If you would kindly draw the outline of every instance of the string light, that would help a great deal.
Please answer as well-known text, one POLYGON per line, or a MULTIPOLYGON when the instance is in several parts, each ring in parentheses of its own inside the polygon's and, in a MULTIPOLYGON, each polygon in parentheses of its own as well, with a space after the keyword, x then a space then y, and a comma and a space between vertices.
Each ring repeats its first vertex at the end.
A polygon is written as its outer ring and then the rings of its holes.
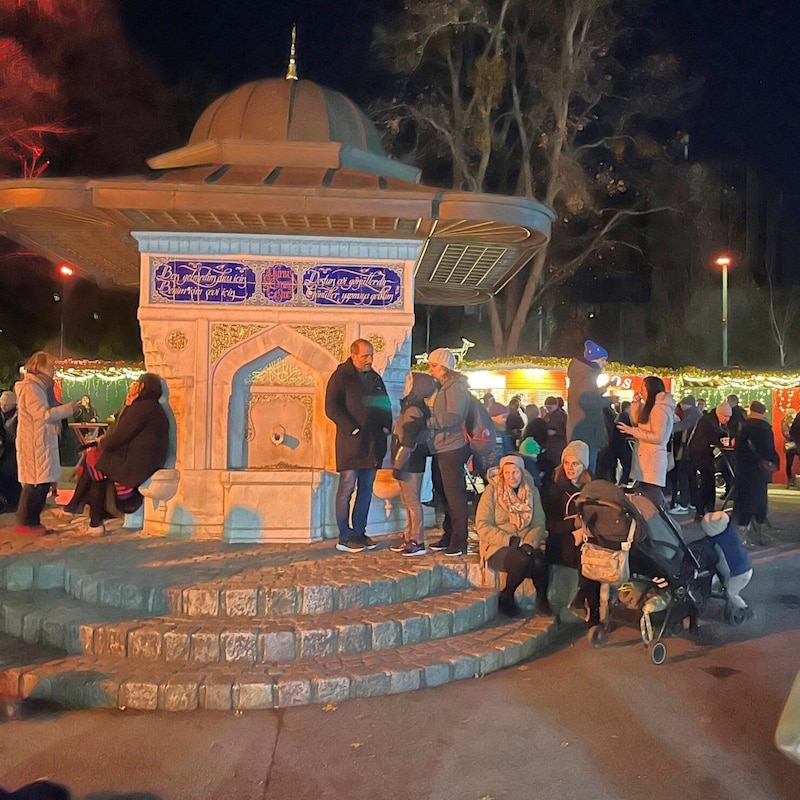
MULTIPOLYGON (((607 372, 641 377, 653 375, 672 379, 675 383, 673 389, 681 385, 694 389, 696 387, 722 388, 744 392, 755 392, 766 389, 771 390, 789 389, 800 386, 800 372, 774 371, 749 371, 740 369, 708 370, 692 366, 677 369, 644 365, 631 365, 609 362, 605 368, 607 372)), ((498 358, 464 362, 458 366, 461 371, 470 372, 476 370, 498 371, 526 369, 566 370, 572 358, 528 356, 506 356, 498 358)), ((426 364, 416 364, 417 369, 427 370, 426 364)))
POLYGON ((123 380, 132 381, 137 379, 145 369, 144 364, 139 362, 114 362, 83 360, 77 361, 72 360, 56 363, 56 378, 65 379, 75 382, 88 382, 94 380, 113 382, 123 380))

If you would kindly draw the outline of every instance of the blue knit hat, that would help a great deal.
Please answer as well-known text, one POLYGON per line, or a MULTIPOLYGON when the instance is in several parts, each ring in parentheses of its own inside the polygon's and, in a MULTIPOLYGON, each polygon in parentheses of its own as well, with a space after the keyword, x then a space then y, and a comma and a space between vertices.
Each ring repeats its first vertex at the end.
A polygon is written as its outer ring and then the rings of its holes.
POLYGON ((601 346, 590 340, 586 340, 584 344, 584 358, 587 360, 592 361, 600 359, 608 359, 608 351, 601 347, 601 346))
POLYGON ((598 344, 590 339, 587 339, 583 344, 583 357, 588 361, 595 361, 599 358, 608 358, 608 351, 603 348, 598 344))

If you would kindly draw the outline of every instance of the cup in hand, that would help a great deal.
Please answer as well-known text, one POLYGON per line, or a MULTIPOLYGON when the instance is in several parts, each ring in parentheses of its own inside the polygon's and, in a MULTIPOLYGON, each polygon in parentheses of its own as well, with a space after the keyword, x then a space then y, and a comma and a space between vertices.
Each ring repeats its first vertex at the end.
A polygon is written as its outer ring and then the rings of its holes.
POLYGON ((728 437, 722 437, 721 436, 720 441, 723 447, 729 447, 730 445, 730 438, 728 437))

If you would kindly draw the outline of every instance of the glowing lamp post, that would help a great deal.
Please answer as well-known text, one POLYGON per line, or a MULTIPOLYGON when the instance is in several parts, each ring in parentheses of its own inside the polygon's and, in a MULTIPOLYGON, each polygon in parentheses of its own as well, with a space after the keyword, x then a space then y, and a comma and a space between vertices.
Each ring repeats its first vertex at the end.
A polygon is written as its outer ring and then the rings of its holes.
POLYGON ((60 349, 59 360, 63 360, 64 354, 65 326, 65 315, 66 285, 67 281, 74 277, 75 271, 73 267, 66 263, 60 263, 57 270, 61 283, 61 295, 60 300, 61 304, 60 313, 60 349))
POLYGON ((722 367, 728 367, 728 335, 727 328, 728 306, 728 269, 731 263, 731 258, 725 254, 716 258, 715 263, 722 271, 722 367))

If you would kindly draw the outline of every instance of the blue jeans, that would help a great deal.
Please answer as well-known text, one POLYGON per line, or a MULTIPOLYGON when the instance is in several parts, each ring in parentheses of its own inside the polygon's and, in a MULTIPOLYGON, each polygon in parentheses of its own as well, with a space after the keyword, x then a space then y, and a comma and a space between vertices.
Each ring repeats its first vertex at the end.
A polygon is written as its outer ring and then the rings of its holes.
POLYGON ((373 469, 344 470, 339 473, 339 482, 335 498, 335 510, 340 542, 352 537, 360 538, 365 535, 368 515, 371 502, 373 486, 377 470, 373 469), (352 525, 350 503, 354 490, 356 494, 352 510, 352 525))

